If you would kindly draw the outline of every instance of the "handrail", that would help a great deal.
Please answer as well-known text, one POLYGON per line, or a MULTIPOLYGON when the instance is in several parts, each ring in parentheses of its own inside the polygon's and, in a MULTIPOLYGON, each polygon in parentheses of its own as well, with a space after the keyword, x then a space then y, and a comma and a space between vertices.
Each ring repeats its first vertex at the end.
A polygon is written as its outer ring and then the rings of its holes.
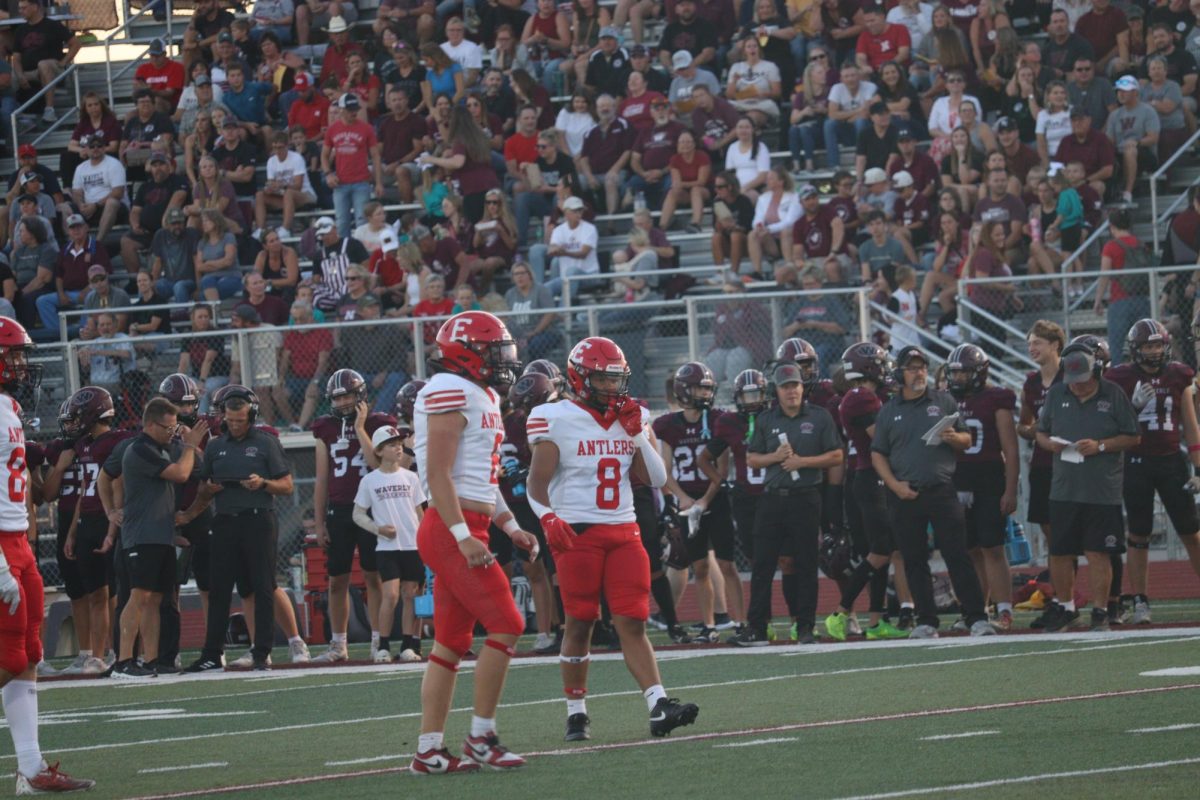
MULTIPOLYGON (((1157 185, 1158 181, 1178 158, 1190 149, 1200 138, 1200 127, 1149 177, 1151 197, 1151 210, 1152 220, 1158 220, 1158 208, 1157 185)), ((1153 227, 1153 244, 1155 252, 1159 252, 1159 231, 1156 223, 1153 227)))
MULTIPOLYGON (((119 35, 126 32, 134 22, 151 9, 151 3, 145 3, 141 9, 131 17, 127 16, 126 21, 113 30, 103 41, 105 53, 105 63, 108 91, 109 108, 114 108, 114 76, 112 72, 112 61, 110 55, 110 50, 114 39, 119 35)), ((120 77, 146 53, 144 49, 138 56, 123 67, 116 77, 120 77)), ((170 33, 170 19, 173 13, 173 5, 172 0, 166 0, 166 11, 168 22, 168 36, 170 33)), ((127 15, 130 6, 126 3, 125 8, 127 15)), ((168 46, 174 45, 172 41, 168 41, 168 46)))
POLYGON ((127 314, 141 311, 189 309, 201 304, 209 305, 213 311, 213 317, 215 321, 222 301, 203 300, 184 303, 175 303, 114 307, 107 307, 96 309, 60 309, 58 313, 59 319, 60 341, 64 343, 68 341, 68 318, 92 316, 102 313, 119 314, 127 314))
POLYGON ((969 313, 965 316, 959 313, 958 320, 960 327, 965 326, 970 330, 979 334, 1004 350, 1012 357, 1019 361, 1023 362, 1031 368, 1037 368, 1037 364, 1027 354, 1013 348, 1006 343, 980 330, 970 322, 970 317, 976 314, 1000 328, 1009 332, 1019 338, 1023 338, 1025 334, 1003 320, 969 300, 964 294, 958 298, 960 309, 965 308, 969 313))
POLYGON ((15 154, 19 146, 19 133, 18 116, 54 88, 58 84, 64 81, 69 77, 74 77, 75 98, 76 102, 72 108, 61 115, 44 131, 37 136, 32 142, 35 146, 70 118, 74 114, 78 113, 80 102, 80 87, 78 78, 79 64, 74 62, 62 72, 43 86, 32 96, 12 112, 10 116, 10 123, 12 135, 12 150, 15 154))
POLYGON ((1195 264, 1183 264, 1181 265, 1165 265, 1104 271, 1098 270, 1075 272, 1068 274, 1040 275, 1008 276, 965 278, 959 279, 960 286, 994 283, 1027 283, 1056 281, 1064 278, 1095 277, 1106 276, 1112 278, 1119 278, 1131 275, 1148 274, 1197 269, 1195 264))

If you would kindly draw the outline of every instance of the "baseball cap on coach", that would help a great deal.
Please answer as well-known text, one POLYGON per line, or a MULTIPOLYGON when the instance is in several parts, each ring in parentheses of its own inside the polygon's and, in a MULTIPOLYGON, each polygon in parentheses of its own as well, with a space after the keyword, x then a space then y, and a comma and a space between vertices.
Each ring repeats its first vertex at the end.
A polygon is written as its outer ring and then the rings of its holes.
POLYGON ((1063 355, 1062 362, 1064 382, 1068 384, 1082 383, 1092 379, 1094 372, 1095 360, 1094 356, 1087 352, 1085 348, 1080 347, 1075 349, 1070 349, 1063 355))

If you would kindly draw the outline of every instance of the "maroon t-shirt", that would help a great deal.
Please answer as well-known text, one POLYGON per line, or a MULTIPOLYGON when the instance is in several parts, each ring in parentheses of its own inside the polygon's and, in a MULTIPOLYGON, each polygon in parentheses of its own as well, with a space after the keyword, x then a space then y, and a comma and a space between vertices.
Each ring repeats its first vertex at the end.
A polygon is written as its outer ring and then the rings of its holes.
POLYGON ((1077 160, 1083 165, 1085 174, 1090 175, 1105 167, 1114 166, 1115 151, 1111 141, 1101 131, 1089 129, 1084 141, 1080 143, 1073 133, 1061 140, 1055 159, 1065 165, 1077 160))
POLYGON ((646 170, 656 169, 663 170, 668 168, 672 157, 676 151, 676 144, 681 133, 687 130, 681 123, 672 120, 663 126, 654 126, 641 130, 634 141, 633 151, 641 155, 642 168, 646 170))
POLYGON ((495 170, 489 161, 478 162, 472 161, 467 153, 465 145, 456 142, 451 151, 451 155, 463 155, 466 160, 461 168, 455 171, 452 176, 459 186, 459 192, 464 197, 484 193, 494 188, 500 188, 500 183, 495 170))
POLYGON ((278 326, 283 326, 287 324, 289 316, 289 307, 280 297, 267 293, 258 304, 253 303, 247 296, 237 305, 249 305, 257 310, 264 324, 278 326))
MULTIPOLYGON (((793 224, 793 243, 802 244, 806 255, 810 258, 820 258, 829 255, 832 245, 833 234, 831 224, 833 215, 821 209, 814 218, 807 215, 802 216, 793 224)), ((843 239, 843 248, 846 243, 843 239)))
POLYGON ((841 395, 837 393, 831 379, 821 379, 807 397, 807 402, 827 410, 840 430, 840 407, 841 395))
MULTIPOLYGON (((1039 416, 1050 387, 1043 384, 1040 370, 1034 370, 1026 374, 1026 379, 1023 385, 1021 399, 1022 409, 1030 409, 1035 422, 1039 416)), ((1048 451, 1034 444, 1030 465, 1034 468, 1052 468, 1053 462, 1053 455, 1048 451)), ((1061 369, 1055 376, 1050 386, 1062 382, 1061 369)))
POLYGON ((893 207, 894 217, 899 223, 907 227, 920 223, 924 223, 924 231, 929 232, 930 212, 928 199, 919 193, 906 200, 901 197, 897 198, 893 207))
MULTIPOLYGON (((73 516, 79 495, 79 473, 74 461, 64 471, 61 481, 58 496, 58 512, 60 516, 73 516)), ((56 464, 62 452, 69 448, 64 440, 56 438, 47 445, 44 452, 45 462, 52 470, 56 464)))
POLYGON ((708 489, 710 481, 699 468, 697 462, 699 452, 711 438, 717 422, 724 412, 716 409, 708 409, 696 423, 687 422, 682 412, 674 412, 661 416, 654 421, 653 428, 656 437, 672 447, 673 474, 681 489, 694 499, 700 498, 708 489))
POLYGON ((426 121, 418 115, 410 112, 402 119, 397 119, 393 113, 388 115, 379 122, 379 135, 382 145, 382 161, 386 164, 393 164, 412 152, 427 132, 426 121))
POLYGON ((826 213, 836 214, 848 228, 858 222, 858 212, 853 198, 844 198, 840 196, 835 196, 826 203, 823 209, 826 213))
POLYGON ((748 495, 762 495, 766 474, 766 468, 750 469, 747 460, 748 444, 753 416, 734 411, 722 413, 716 422, 713 439, 708 442, 707 449, 714 459, 719 457, 728 448, 731 452, 735 468, 734 484, 748 495))
POLYGON ((1016 403, 1015 393, 1008 389, 994 386, 987 386, 981 391, 959 401, 959 412, 972 437, 972 445, 966 450, 959 454, 954 483, 956 487, 963 490, 994 494, 1002 494, 1004 490, 1004 466, 996 419, 997 412, 1001 410, 1014 411, 1016 403))
POLYGON ((424 258, 425 263, 431 271, 443 277, 445 281, 447 291, 451 290, 456 286, 459 276, 459 267, 456 260, 462 249, 457 240, 452 236, 447 236, 437 241, 433 254, 424 258))
POLYGON ((875 424, 878 413, 882 407, 882 399, 877 393, 862 385, 852 389, 844 395, 839 406, 839 415, 844 436, 849 444, 849 456, 848 465, 851 471, 862 471, 873 469, 871 454, 872 437, 867 430, 875 424))
MULTIPOLYGON (((328 501, 329 505, 353 505, 361 479, 366 476, 369 470, 360 448, 353 422, 326 415, 315 420, 311 429, 314 438, 325 443, 328 449, 329 468, 328 501)), ((395 425, 396 419, 389 415, 373 413, 366 418, 366 429, 369 434, 374 434, 375 430, 386 425, 395 425)))
POLYGON ((599 125, 590 130, 585 136, 580 156, 586 157, 593 174, 599 177, 604 175, 632 145, 635 133, 629 122, 617 116, 605 130, 599 125))
POLYGON ((104 510, 98 492, 97 483, 101 467, 117 445, 124 439, 137 435, 137 431, 117 430, 109 430, 94 438, 89 435, 83 437, 75 443, 75 466, 84 483, 80 509, 80 514, 103 514, 104 510))
POLYGON ((906 171, 912 176, 917 193, 921 194, 928 185, 940 186, 940 173, 937 165, 929 155, 918 151, 914 153, 912 163, 904 163, 902 159, 893 160, 889 169, 889 177, 900 171, 906 171))
POLYGON ((1137 414, 1142 437, 1140 443, 1129 451, 1132 456, 1170 456, 1179 452, 1181 436, 1181 408, 1184 401, 1183 394, 1194 378, 1195 373, 1193 369, 1179 362, 1169 362, 1157 373, 1152 375, 1143 371, 1141 367, 1132 363, 1125 363, 1107 370, 1103 378, 1118 384, 1127 395, 1131 397, 1138 382, 1149 382, 1155 387, 1155 397, 1137 414))

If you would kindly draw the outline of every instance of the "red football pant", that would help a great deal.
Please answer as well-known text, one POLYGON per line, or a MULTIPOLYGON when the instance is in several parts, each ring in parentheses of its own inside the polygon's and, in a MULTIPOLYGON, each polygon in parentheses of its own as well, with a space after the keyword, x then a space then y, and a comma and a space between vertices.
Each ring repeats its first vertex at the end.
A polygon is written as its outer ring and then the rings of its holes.
POLYGON ((650 572, 648 555, 641 541, 639 528, 636 523, 592 525, 576 538, 571 550, 554 552, 554 558, 565 612, 573 618, 583 621, 594 621, 600 617, 600 594, 602 590, 612 614, 645 621, 649 614, 650 572))
POLYGON ((42 646, 40 634, 44 611, 44 593, 43 582, 25 532, 17 532, 0 532, 0 549, 6 558, 13 576, 20 585, 20 603, 15 614, 9 614, 8 605, 0 604, 0 669, 15 677, 42 659, 42 646))
MULTIPOLYGON (((480 622, 488 633, 522 635, 526 622, 516 607, 508 579, 500 565, 494 562, 485 567, 470 567, 459 549, 456 541, 436 509, 431 507, 426 511, 417 534, 418 550, 422 560, 434 573, 434 613, 435 641, 460 656, 471 648, 476 621, 480 622)), ((463 510, 463 517, 473 536, 487 546, 489 540, 488 527, 491 519, 486 514, 463 510)))

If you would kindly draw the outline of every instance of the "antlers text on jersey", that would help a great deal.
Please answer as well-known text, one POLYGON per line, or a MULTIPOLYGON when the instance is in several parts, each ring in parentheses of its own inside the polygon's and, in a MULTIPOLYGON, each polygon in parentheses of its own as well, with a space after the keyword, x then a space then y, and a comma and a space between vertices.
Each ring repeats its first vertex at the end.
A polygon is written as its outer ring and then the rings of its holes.
POLYGON ((629 439, 616 440, 612 439, 584 440, 578 443, 577 456, 633 455, 637 451, 637 447, 633 441, 629 439))

